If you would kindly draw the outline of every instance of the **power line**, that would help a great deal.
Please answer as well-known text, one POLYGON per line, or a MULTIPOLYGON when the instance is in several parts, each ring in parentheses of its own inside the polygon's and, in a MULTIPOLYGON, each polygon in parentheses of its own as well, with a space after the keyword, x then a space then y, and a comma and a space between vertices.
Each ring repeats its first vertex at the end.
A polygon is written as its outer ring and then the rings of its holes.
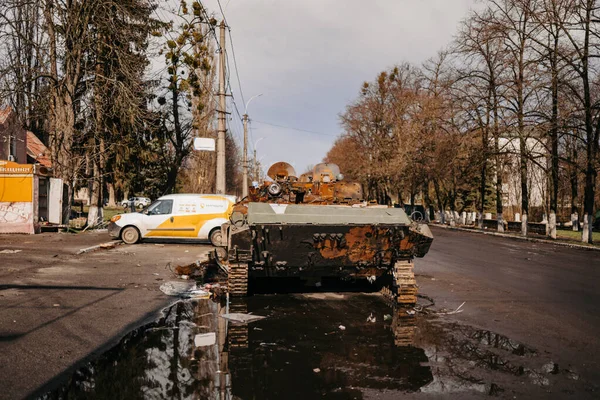
POLYGON ((281 128, 298 131, 314 134, 328 136, 337 137, 340 135, 338 134, 331 134, 327 133, 308 130, 281 125, 271 123, 257 120, 253 120, 253 121, 261 124, 268 125, 281 128))
POLYGON ((233 59, 234 63, 234 67, 237 79, 238 85, 240 92, 240 94, 243 104, 245 104, 245 99, 243 94, 239 72, 237 65, 237 62, 234 49, 233 41, 231 33, 231 30, 228 26, 228 31, 230 39, 232 54, 233 59))
MULTIPOLYGON (((228 23, 222 6, 220 0, 217 0, 218 5, 225 24, 227 28, 229 36, 230 41, 230 45, 232 53, 232 57, 234 62, 234 67, 236 75, 239 91, 240 89, 240 97, 244 105, 245 103, 245 97, 244 97, 239 74, 239 70, 237 65, 237 61, 234 48, 233 40, 231 32, 231 28, 228 23)), ((227 79, 229 82, 229 77, 227 79)))

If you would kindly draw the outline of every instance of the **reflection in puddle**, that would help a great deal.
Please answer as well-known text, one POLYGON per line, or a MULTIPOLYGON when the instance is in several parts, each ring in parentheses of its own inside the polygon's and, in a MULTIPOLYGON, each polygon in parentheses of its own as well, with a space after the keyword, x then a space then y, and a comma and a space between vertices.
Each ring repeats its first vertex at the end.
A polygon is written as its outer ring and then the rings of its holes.
POLYGON ((418 392, 439 394, 478 393, 503 397, 549 389, 557 390, 558 379, 575 384, 572 373, 541 357, 535 350, 504 336, 430 318, 412 316, 401 310, 393 312, 377 295, 314 296, 307 295, 253 296, 229 306, 208 300, 178 303, 166 310, 159 321, 130 333, 115 347, 96 360, 82 367, 56 390, 40 397, 47 399, 85 398, 112 399, 117 392, 120 398, 265 399, 362 399, 365 391, 384 391, 388 393, 418 392), (221 317, 225 313, 249 313, 268 317, 248 324, 235 324, 221 317))

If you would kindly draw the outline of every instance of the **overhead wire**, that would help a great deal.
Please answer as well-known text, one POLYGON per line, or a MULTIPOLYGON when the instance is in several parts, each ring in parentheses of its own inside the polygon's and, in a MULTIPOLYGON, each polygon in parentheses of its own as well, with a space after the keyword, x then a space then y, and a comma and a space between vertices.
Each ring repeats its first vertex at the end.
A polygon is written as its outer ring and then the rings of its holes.
POLYGON ((304 132, 319 135, 329 136, 336 137, 341 136, 338 134, 333 134, 322 132, 314 131, 298 128, 287 126, 272 123, 263 121, 255 120, 253 121, 261 124, 268 125, 281 128, 286 129, 304 132))
MULTIPOLYGON (((244 105, 245 103, 245 98, 243 92, 242 86, 236 59, 234 47, 233 40, 231 32, 231 28, 228 23, 222 6, 220 0, 217 0, 218 5, 226 27, 229 35, 231 49, 234 67, 241 99, 244 105)), ((240 113, 234 98, 233 95, 233 91, 231 88, 230 77, 230 73, 227 79, 228 85, 230 88, 230 90, 236 112, 239 118, 242 119, 241 113, 240 113)), ((228 55, 226 50, 226 58, 228 59, 228 55)), ((228 73, 231 69, 227 69, 228 73)), ((229 62, 227 59, 227 63, 229 64, 229 62)))

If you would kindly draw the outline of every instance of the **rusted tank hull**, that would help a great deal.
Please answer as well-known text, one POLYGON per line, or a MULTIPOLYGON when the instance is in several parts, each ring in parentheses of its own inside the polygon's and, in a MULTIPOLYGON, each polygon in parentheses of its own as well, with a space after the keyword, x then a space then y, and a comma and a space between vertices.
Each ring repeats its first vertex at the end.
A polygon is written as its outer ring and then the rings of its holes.
POLYGON ((249 203, 247 215, 223 226, 223 237, 227 237, 226 252, 221 263, 228 272, 229 290, 234 297, 247 294, 249 278, 273 277, 294 278, 316 283, 322 278, 367 279, 372 280, 384 276, 393 284, 391 292, 401 303, 412 304, 416 301, 416 284, 414 277, 412 260, 416 257, 423 257, 428 251, 433 239, 428 226, 411 222, 403 210, 383 207, 356 207, 333 205, 305 205, 249 203))
POLYGON ((303 225, 265 224, 250 227, 231 233, 228 258, 232 262, 248 262, 250 277, 370 277, 383 275, 399 260, 409 260, 424 251, 423 246, 418 247, 409 226, 329 225, 303 225))

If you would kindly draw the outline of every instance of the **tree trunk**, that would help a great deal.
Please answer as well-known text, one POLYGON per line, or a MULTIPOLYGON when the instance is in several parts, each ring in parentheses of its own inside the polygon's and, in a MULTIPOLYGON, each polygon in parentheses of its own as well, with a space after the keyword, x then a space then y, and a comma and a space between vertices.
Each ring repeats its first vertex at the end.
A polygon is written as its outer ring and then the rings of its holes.
POLYGON ((527 236, 528 232, 528 228, 527 224, 528 218, 529 199, 528 186, 528 176, 527 153, 527 144, 525 138, 521 136, 519 139, 520 147, 520 172, 521 194, 521 211, 522 217, 521 232, 522 236, 527 236))
POLYGON ((575 148, 573 151, 575 155, 574 160, 575 165, 571 167, 570 179, 571 193, 571 220, 573 225, 572 227, 573 231, 579 231, 579 220, 578 197, 578 184, 579 186, 578 177, 578 173, 576 163, 577 154, 575 148))
POLYGON ((97 157, 93 157, 93 172, 91 192, 91 201, 88 213, 88 226, 93 227, 97 225, 103 221, 103 215, 101 186, 100 171, 99 165, 97 157))
POLYGON ((549 235, 552 239, 556 239, 556 217, 558 201, 559 171, 559 160, 558 147, 559 143, 558 126, 558 85, 559 81, 558 72, 558 49, 559 39, 557 33, 554 38, 552 53, 550 58, 551 64, 551 95, 552 99, 551 124, 550 139, 551 137, 551 181, 550 204, 549 231, 549 235))
POLYGON ((445 224, 446 220, 445 219, 445 207, 441 199, 441 195, 440 190, 439 183, 436 178, 435 180, 434 178, 434 187, 438 204, 438 208, 440 215, 440 222, 441 224, 445 224))
MULTIPOLYGON (((484 159, 483 164, 481 171, 481 187, 480 185, 481 198, 478 222, 478 228, 483 230, 483 221, 485 210, 485 203, 486 181, 487 159, 484 159)), ((486 155, 483 157, 487 157, 486 155)))
POLYGON ((500 154, 499 143, 499 139, 498 135, 495 135, 494 142, 496 156, 495 157, 496 186, 496 201, 497 223, 497 232, 504 232, 503 211, 503 200, 502 198, 503 194, 502 187, 503 183, 502 174, 502 162, 500 154))
POLYGON ((115 207, 117 206, 116 202, 115 189, 113 184, 111 183, 107 183, 108 195, 108 207, 115 207))

